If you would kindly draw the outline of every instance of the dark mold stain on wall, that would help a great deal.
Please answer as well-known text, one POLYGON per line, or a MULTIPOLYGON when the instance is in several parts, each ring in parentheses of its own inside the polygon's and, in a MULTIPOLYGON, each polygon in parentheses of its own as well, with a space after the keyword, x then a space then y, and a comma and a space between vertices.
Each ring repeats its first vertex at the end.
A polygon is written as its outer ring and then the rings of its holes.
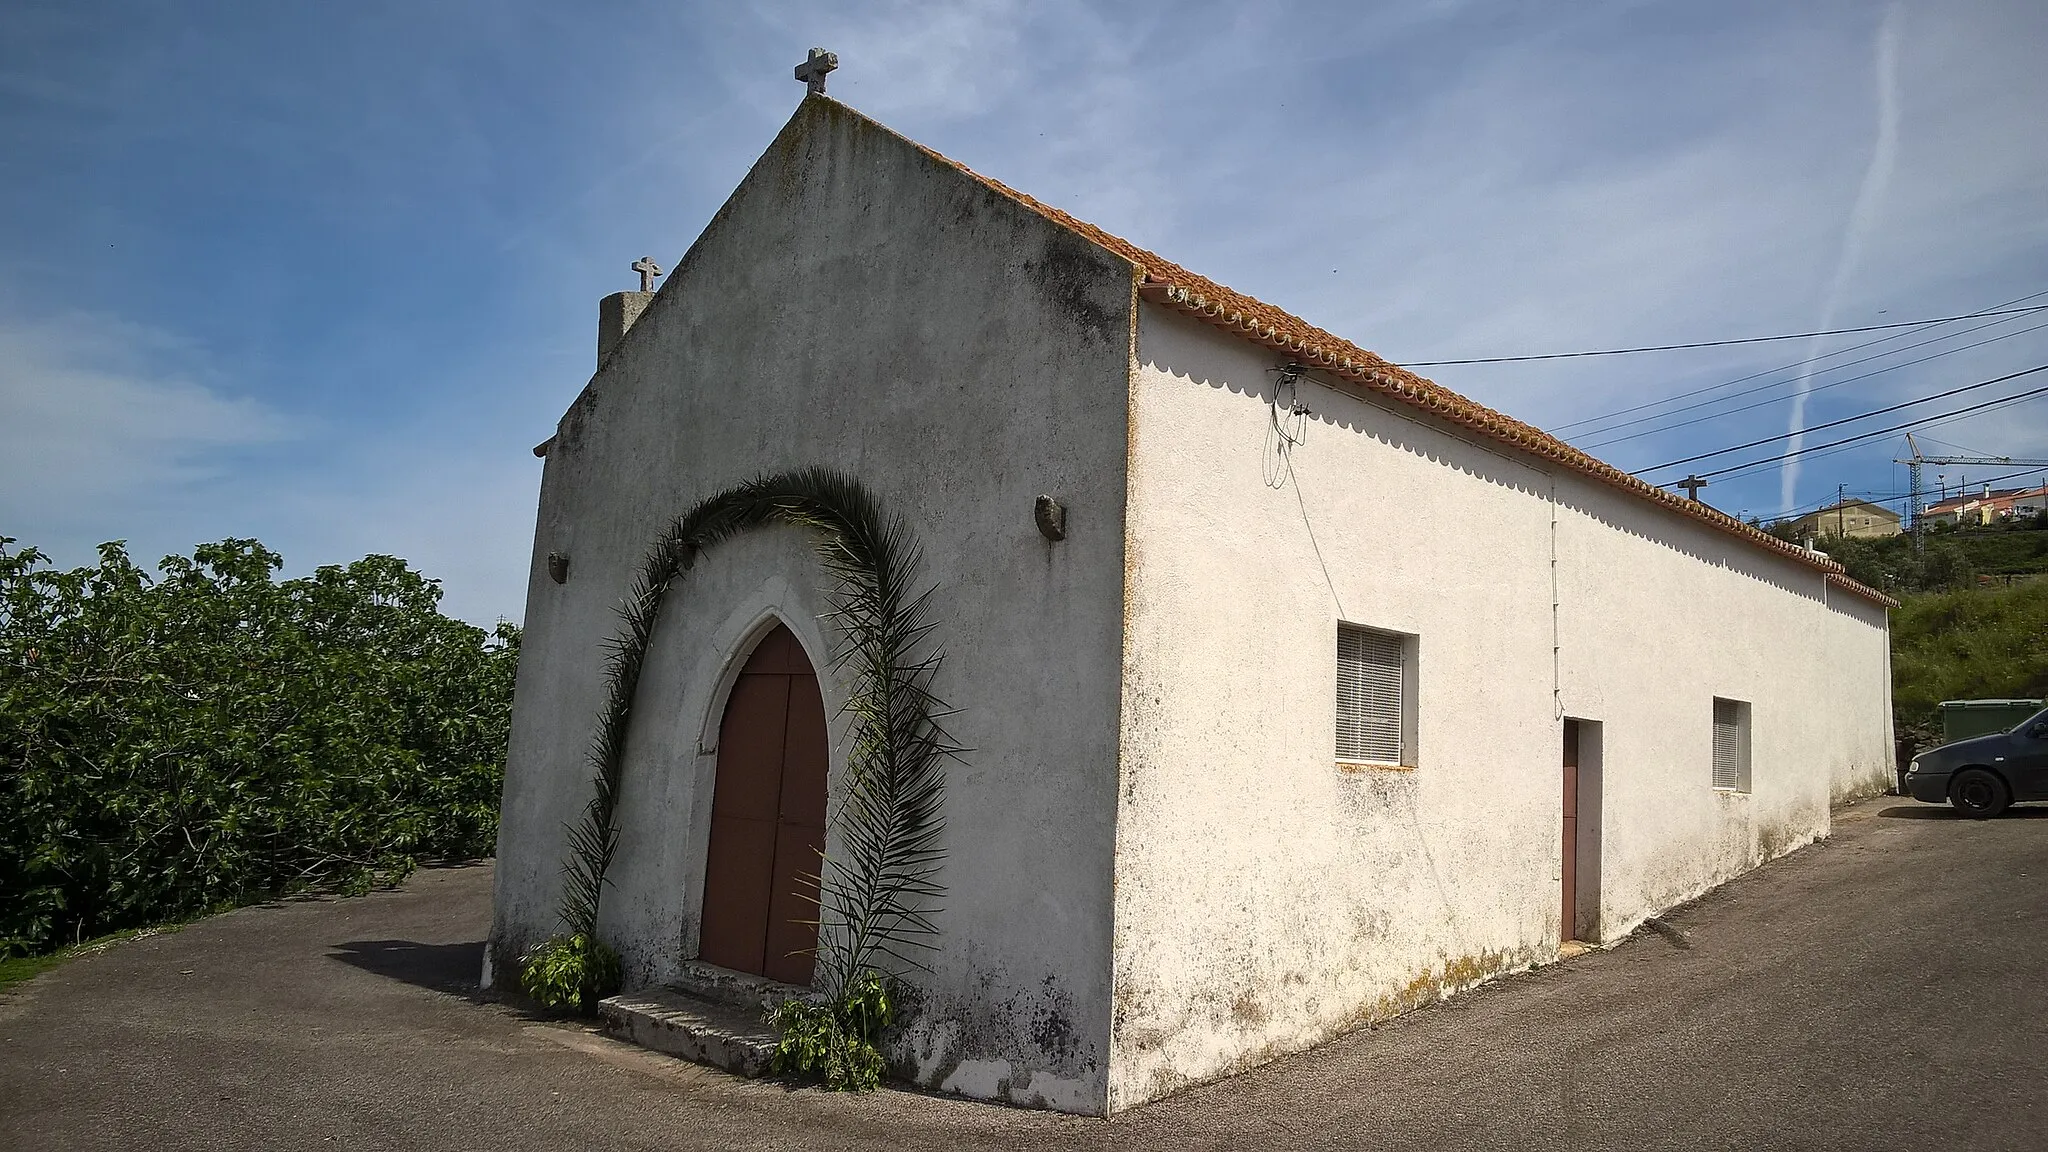
POLYGON ((1128 340, 1128 279, 1109 273, 1109 255, 1085 239, 1049 225, 1043 230, 1044 244, 1040 253, 1024 262, 1024 273, 1081 333, 1104 342, 1128 340))
POLYGON ((1043 1052, 1062 1063, 1072 1060, 1079 1049, 1072 1021, 1073 1005, 1071 996, 1057 986, 1053 977, 1049 975, 1044 978, 1031 1009, 1029 1034, 1034 1044, 1043 1052))
POLYGON ((1037 1072, 1062 1080, 1086 1082, 1100 1077, 1106 1061, 1096 1045, 1082 1040, 1076 1021, 1073 997, 1051 973, 1027 989, 1001 994, 999 989, 1016 987, 1016 982, 997 972, 981 968, 970 982, 974 992, 964 997, 936 995, 906 984, 898 992, 898 1041, 890 1054, 892 1076, 938 1091, 968 1061, 1007 1060, 1012 1071, 995 1085, 995 1097, 1014 1106, 1045 1107, 1049 1101, 1025 1091, 1037 1072), (944 1038, 943 1057, 920 1078, 918 1053, 912 1050, 909 1034, 920 1027, 944 1038))
POLYGON ((573 452, 580 446, 591 414, 599 405, 599 393, 594 387, 586 386, 559 421, 556 442, 550 453, 557 455, 573 452))

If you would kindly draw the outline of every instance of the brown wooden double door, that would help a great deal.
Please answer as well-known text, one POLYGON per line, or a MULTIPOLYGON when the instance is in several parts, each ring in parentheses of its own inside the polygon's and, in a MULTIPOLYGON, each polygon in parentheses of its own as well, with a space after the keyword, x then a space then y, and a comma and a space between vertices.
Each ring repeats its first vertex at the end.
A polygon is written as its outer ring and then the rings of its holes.
POLYGON ((810 984, 817 938, 815 885, 824 846, 827 764, 826 724, 816 673, 788 627, 780 625, 755 648, 734 685, 721 722, 700 934, 700 958, 709 963, 798 985, 810 984))

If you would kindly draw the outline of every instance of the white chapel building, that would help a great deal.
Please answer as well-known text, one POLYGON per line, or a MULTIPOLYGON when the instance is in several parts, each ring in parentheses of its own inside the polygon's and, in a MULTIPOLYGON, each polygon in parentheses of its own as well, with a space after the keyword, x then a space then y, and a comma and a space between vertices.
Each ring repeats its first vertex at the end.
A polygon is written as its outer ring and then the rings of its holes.
MULTIPOLYGON (((652 297, 628 293, 605 302, 600 366, 547 441, 499 843, 490 969, 502 984, 520 952, 559 930, 567 831, 591 800, 590 749, 621 601, 664 528, 703 498, 769 472, 825 467, 855 478, 918 535, 947 731, 963 749, 947 768, 931 954, 898 973, 906 1009, 892 1057, 901 1075, 932 1090, 1088 1114, 1116 1113, 1557 956, 1567 940, 1600 941, 1829 832, 1831 802, 1882 789, 1891 772, 1887 599, 1825 559, 1629 475, 1332 335, 960 167, 826 96, 805 101, 652 297)), ((806 528, 747 531, 695 557, 650 634, 627 733, 600 935, 624 956, 628 989, 660 987, 702 963, 802 986, 818 911, 792 898, 791 873, 841 849, 836 822, 851 731, 827 577, 806 528)))

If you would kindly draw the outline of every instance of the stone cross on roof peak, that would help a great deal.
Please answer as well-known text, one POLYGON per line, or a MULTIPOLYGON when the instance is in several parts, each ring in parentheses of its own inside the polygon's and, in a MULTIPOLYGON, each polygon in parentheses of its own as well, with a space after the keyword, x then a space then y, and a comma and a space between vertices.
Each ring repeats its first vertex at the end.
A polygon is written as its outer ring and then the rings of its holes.
POLYGON ((653 292, 653 279, 664 274, 663 269, 652 260, 651 256, 644 256, 631 265, 631 269, 639 274, 641 281, 640 292, 653 292))
POLYGON ((836 54, 814 46, 809 51, 807 59, 795 67, 794 78, 807 84, 808 93, 825 94, 826 75, 837 68, 838 62, 836 54))

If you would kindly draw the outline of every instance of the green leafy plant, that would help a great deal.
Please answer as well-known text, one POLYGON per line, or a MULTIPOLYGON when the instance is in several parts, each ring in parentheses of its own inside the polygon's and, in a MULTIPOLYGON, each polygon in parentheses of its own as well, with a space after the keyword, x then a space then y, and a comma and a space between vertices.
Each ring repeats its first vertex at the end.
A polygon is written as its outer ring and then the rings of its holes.
POLYGON ((777 1006, 769 1017, 781 1034, 771 1067, 776 1074, 813 1080, 834 1091, 862 1092, 878 1088, 885 1067, 881 1049, 886 1031, 893 1024, 893 1005, 885 978, 871 970, 860 975, 839 998, 823 1002, 788 1000, 777 1006))
POLYGON ((418 861, 486 856, 494 847, 519 631, 505 624, 492 633, 440 614, 438 586, 392 556, 373 556, 291 580, 274 579, 283 559, 253 540, 227 540, 162 560, 155 575, 135 564, 118 542, 101 546, 97 565, 59 571, 35 548, 14 549, 0 536, 0 829, 0 956, 35 955, 125 929, 173 921, 280 893, 309 890, 357 892, 404 876, 418 861))
POLYGON ((621 982, 621 964, 617 952, 589 935, 578 934, 566 937, 554 937, 537 946, 521 959, 518 976, 522 990, 545 1009, 589 1015, 595 1012, 598 1001, 617 992, 621 982))
POLYGON ((818 557, 832 582, 830 619, 837 627, 833 666, 847 676, 853 733, 844 780, 832 818, 841 853, 824 858, 814 882, 820 904, 819 979, 830 1003, 844 1005, 886 959, 918 968, 936 933, 930 911, 945 891, 939 881, 945 763, 960 752, 937 721, 948 713, 930 690, 943 655, 931 645, 933 587, 918 588, 922 552, 903 520, 885 513, 864 486, 846 474, 814 468, 762 476, 712 496, 680 516, 655 542, 619 610, 621 629, 610 641, 605 702, 590 749, 594 794, 569 834, 562 919, 572 933, 594 937, 601 899, 617 843, 616 811, 625 742, 648 644, 660 609, 699 554, 747 530, 772 523, 813 529, 818 557))

